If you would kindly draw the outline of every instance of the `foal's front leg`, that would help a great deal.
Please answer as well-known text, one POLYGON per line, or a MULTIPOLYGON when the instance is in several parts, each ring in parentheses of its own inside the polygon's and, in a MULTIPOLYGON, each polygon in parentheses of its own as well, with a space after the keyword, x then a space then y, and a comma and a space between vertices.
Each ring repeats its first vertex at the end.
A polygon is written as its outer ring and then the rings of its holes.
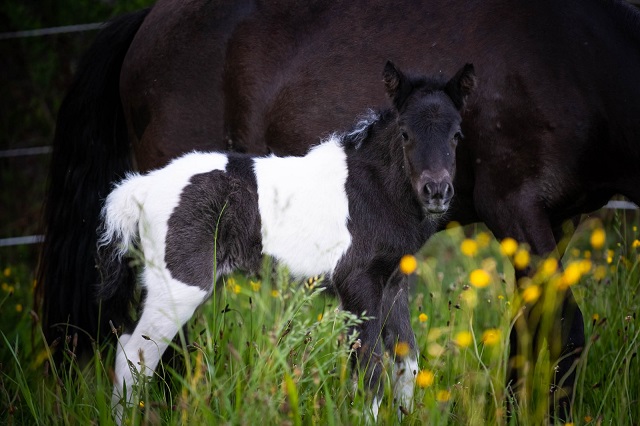
POLYGON ((373 401, 372 412, 376 419, 383 392, 383 386, 381 386, 381 378, 383 366, 383 351, 382 344, 380 310, 383 288, 382 283, 377 281, 367 270, 357 269, 343 274, 338 273, 333 276, 336 289, 344 309, 357 315, 364 315, 371 318, 365 321, 357 328, 358 333, 358 343, 353 346, 355 355, 352 359, 354 368, 364 373, 364 383, 373 394, 373 401))
POLYGON ((383 294, 381 314, 384 342, 387 351, 394 356, 394 366, 392 374, 394 400, 400 407, 400 413, 412 410, 415 379, 418 372, 418 353, 414 333, 411 325, 408 295, 409 289, 408 277, 396 271, 387 282, 383 294))

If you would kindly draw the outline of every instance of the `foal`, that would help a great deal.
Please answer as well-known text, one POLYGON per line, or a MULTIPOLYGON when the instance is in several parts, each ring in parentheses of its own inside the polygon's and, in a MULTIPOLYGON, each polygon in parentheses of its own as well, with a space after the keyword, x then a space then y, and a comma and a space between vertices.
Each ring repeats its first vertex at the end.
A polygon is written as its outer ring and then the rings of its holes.
POLYGON ((151 375, 169 342, 211 293, 218 278, 237 269, 257 272, 264 253, 287 265, 294 276, 303 277, 324 274, 333 282, 344 309, 359 315, 365 312, 370 319, 357 326, 361 343, 354 360, 365 372, 365 381, 374 393, 374 417, 380 404, 382 344, 389 351, 400 341, 411 347, 408 355, 396 356, 393 374, 396 402, 410 408, 417 365, 417 349, 410 323, 407 278, 397 271, 400 258, 405 254, 417 252, 436 228, 438 219, 445 213, 452 198, 456 143, 462 138, 460 111, 475 85, 474 67, 467 63, 449 82, 440 78, 406 76, 389 61, 384 68, 384 83, 394 108, 378 113, 369 112, 351 133, 331 136, 302 157, 253 157, 236 154, 192 152, 147 175, 132 175, 119 184, 108 197, 104 208, 99 250, 102 276, 101 297, 106 299, 121 291, 120 277, 128 249, 137 244, 145 257, 141 281, 147 293, 139 320, 132 333, 121 336, 116 358, 113 403, 118 403, 124 386, 131 387, 133 379, 128 360, 138 369, 143 353, 145 374, 151 375))

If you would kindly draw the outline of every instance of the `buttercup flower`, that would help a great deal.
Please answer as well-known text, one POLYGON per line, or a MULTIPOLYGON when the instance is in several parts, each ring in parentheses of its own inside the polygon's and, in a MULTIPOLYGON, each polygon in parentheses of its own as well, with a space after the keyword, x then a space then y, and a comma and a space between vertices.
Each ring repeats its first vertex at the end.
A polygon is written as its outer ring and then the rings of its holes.
POLYGON ((528 251, 524 249, 518 249, 514 256, 514 266, 518 269, 523 269, 527 267, 530 261, 530 256, 528 251))
POLYGON ((433 384, 435 376, 434 375, 431 371, 427 370, 423 370, 419 371, 416 377, 416 383, 418 387, 425 388, 430 386, 433 384))
POLYGON ((595 249, 600 249, 604 246, 606 238, 606 234, 604 230, 601 228, 596 228, 592 233, 590 239, 591 246, 595 249))
POLYGON ((479 288, 483 288, 489 285, 491 278, 488 272, 482 269, 476 269, 471 272, 469 277, 470 283, 474 286, 479 288))
POLYGON ((499 343, 500 339, 500 330, 498 329, 487 329, 483 334, 481 340, 486 346, 491 346, 496 344, 499 343))
POLYGON ((436 400, 439 402, 448 402, 451 396, 450 392, 447 390, 441 390, 436 393, 436 400))
POLYGON ((416 258, 412 255, 404 255, 400 261, 399 268, 402 273, 406 275, 409 275, 416 271, 417 266, 417 262, 416 258))
POLYGON ((514 254, 518 248, 518 244, 516 240, 512 238, 509 237, 502 240, 500 244, 500 249, 502 254, 506 256, 510 256, 514 254))
POLYGON ((467 331, 462 331, 457 333, 454 339, 455 343, 461 348, 465 348, 471 345, 472 341, 473 341, 471 333, 467 331))
POLYGON ((409 353, 410 349, 409 344, 405 342, 397 342, 395 346, 394 351, 396 356, 403 357, 407 355, 409 353))
POLYGON ((533 285, 528 287, 522 292, 522 296, 523 300, 527 303, 531 303, 536 301, 540 296, 541 295, 541 291, 540 287, 536 285, 533 285))
POLYGON ((461 244, 460 249, 463 254, 469 257, 472 257, 476 255, 478 250, 478 245, 475 240, 469 239, 464 239, 461 244))

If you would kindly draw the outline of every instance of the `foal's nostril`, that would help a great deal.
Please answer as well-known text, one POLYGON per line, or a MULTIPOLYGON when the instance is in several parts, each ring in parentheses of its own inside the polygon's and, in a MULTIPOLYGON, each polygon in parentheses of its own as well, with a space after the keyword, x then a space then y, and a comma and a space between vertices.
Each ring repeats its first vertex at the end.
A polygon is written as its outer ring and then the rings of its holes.
POLYGON ((429 198, 433 197, 436 192, 437 189, 434 182, 429 182, 424 185, 424 192, 427 198, 429 198))
POLYGON ((441 184, 443 186, 442 193, 443 194, 442 198, 446 200, 448 200, 452 198, 454 194, 454 190, 453 185, 449 182, 445 182, 441 184))

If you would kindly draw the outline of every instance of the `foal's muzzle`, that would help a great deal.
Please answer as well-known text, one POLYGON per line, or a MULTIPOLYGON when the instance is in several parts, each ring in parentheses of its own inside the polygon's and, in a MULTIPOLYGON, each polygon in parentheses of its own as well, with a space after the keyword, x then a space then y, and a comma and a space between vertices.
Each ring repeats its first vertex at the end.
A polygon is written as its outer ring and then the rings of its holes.
POLYGON ((454 194, 454 189, 451 181, 448 177, 438 181, 434 180, 427 180, 422 186, 422 191, 421 195, 424 208, 427 213, 436 215, 445 213, 449 206, 451 200, 454 194))

